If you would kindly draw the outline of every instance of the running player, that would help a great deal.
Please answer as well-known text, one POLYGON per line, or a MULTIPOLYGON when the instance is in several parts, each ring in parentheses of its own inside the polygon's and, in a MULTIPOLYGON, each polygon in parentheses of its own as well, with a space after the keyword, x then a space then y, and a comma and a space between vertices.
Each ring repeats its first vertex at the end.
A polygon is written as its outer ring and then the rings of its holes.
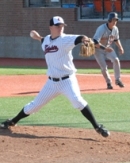
POLYGON ((42 48, 44 52, 47 65, 48 69, 47 73, 48 77, 48 79, 46 83, 35 99, 23 107, 23 108, 14 118, 4 121, 6 122, 1 123, 0 127, 6 129, 10 127, 10 126, 14 126, 19 120, 28 116, 33 113, 37 112, 38 111, 46 104, 51 100, 57 96, 61 94, 65 95, 70 101, 74 107, 75 108, 79 109, 82 114, 88 119, 93 126, 96 131, 104 137, 108 137, 111 133, 100 124, 98 124, 88 104, 83 98, 80 93, 80 91, 79 87, 75 73, 76 69, 73 63, 72 50, 77 44, 82 42, 87 43, 88 39, 88 36, 70 35, 64 34, 64 28, 66 25, 64 22, 63 18, 62 18, 58 16, 54 16, 50 21, 50 34, 43 38, 35 31, 31 31, 30 35, 34 39, 38 40, 42 42, 42 48))
POLYGON ((118 17, 117 13, 113 12, 110 12, 108 16, 108 22, 103 24, 98 27, 95 34, 93 38, 95 43, 96 48, 94 57, 95 55, 96 60, 100 67, 103 75, 106 81, 107 85, 107 89, 113 89, 112 82, 112 81, 109 74, 107 67, 106 61, 105 60, 106 58, 110 60, 113 64, 114 73, 115 79, 115 84, 119 86, 120 87, 124 87, 124 85, 121 80, 120 75, 120 62, 114 50, 111 46, 113 42, 116 44, 119 50, 120 54, 123 54, 124 52, 124 50, 119 39, 119 32, 117 26, 116 26, 118 21, 118 17))

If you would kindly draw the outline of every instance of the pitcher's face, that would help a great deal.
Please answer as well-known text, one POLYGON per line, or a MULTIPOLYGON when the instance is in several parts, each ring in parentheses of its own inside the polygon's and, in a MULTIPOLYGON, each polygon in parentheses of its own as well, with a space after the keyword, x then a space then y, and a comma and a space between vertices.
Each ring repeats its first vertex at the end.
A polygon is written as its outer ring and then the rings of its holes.
POLYGON ((57 35, 57 36, 61 35, 64 31, 64 24, 59 24, 61 25, 55 26, 56 25, 50 26, 51 35, 57 35))

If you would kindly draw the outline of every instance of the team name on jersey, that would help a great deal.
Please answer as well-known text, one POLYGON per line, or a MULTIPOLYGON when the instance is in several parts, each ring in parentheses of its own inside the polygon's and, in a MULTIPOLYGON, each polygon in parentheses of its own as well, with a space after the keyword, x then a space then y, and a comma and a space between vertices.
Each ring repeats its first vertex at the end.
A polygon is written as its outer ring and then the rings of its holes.
POLYGON ((45 45, 45 54, 49 53, 53 53, 58 51, 59 50, 57 46, 53 45, 51 46, 45 45))

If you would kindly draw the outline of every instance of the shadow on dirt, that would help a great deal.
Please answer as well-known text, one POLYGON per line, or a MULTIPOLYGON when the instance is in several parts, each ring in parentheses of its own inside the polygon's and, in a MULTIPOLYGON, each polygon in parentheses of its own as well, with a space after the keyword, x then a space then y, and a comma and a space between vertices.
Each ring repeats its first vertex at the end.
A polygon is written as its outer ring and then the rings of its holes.
POLYGON ((14 138, 22 138, 37 139, 48 139, 46 138, 51 139, 51 138, 54 139, 52 138, 59 139, 72 139, 79 140, 90 141, 97 142, 99 141, 91 138, 77 138, 62 136, 39 136, 30 134, 20 133, 11 132, 13 131, 10 129, 0 129, 0 136, 6 136, 14 138))

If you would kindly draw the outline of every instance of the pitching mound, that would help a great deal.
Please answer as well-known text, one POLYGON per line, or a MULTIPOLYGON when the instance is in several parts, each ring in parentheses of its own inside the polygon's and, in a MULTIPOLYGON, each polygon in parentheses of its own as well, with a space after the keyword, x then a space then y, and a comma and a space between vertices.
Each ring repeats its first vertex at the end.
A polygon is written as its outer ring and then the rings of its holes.
POLYGON ((103 138, 102 136, 98 134, 92 128, 91 130, 85 129, 60 128, 54 127, 43 127, 17 126, 10 129, 11 130, 6 130, 0 129, 0 157, 1 163, 119 163, 126 162, 130 160, 130 134, 119 133, 111 132, 111 136, 107 138, 103 138))

